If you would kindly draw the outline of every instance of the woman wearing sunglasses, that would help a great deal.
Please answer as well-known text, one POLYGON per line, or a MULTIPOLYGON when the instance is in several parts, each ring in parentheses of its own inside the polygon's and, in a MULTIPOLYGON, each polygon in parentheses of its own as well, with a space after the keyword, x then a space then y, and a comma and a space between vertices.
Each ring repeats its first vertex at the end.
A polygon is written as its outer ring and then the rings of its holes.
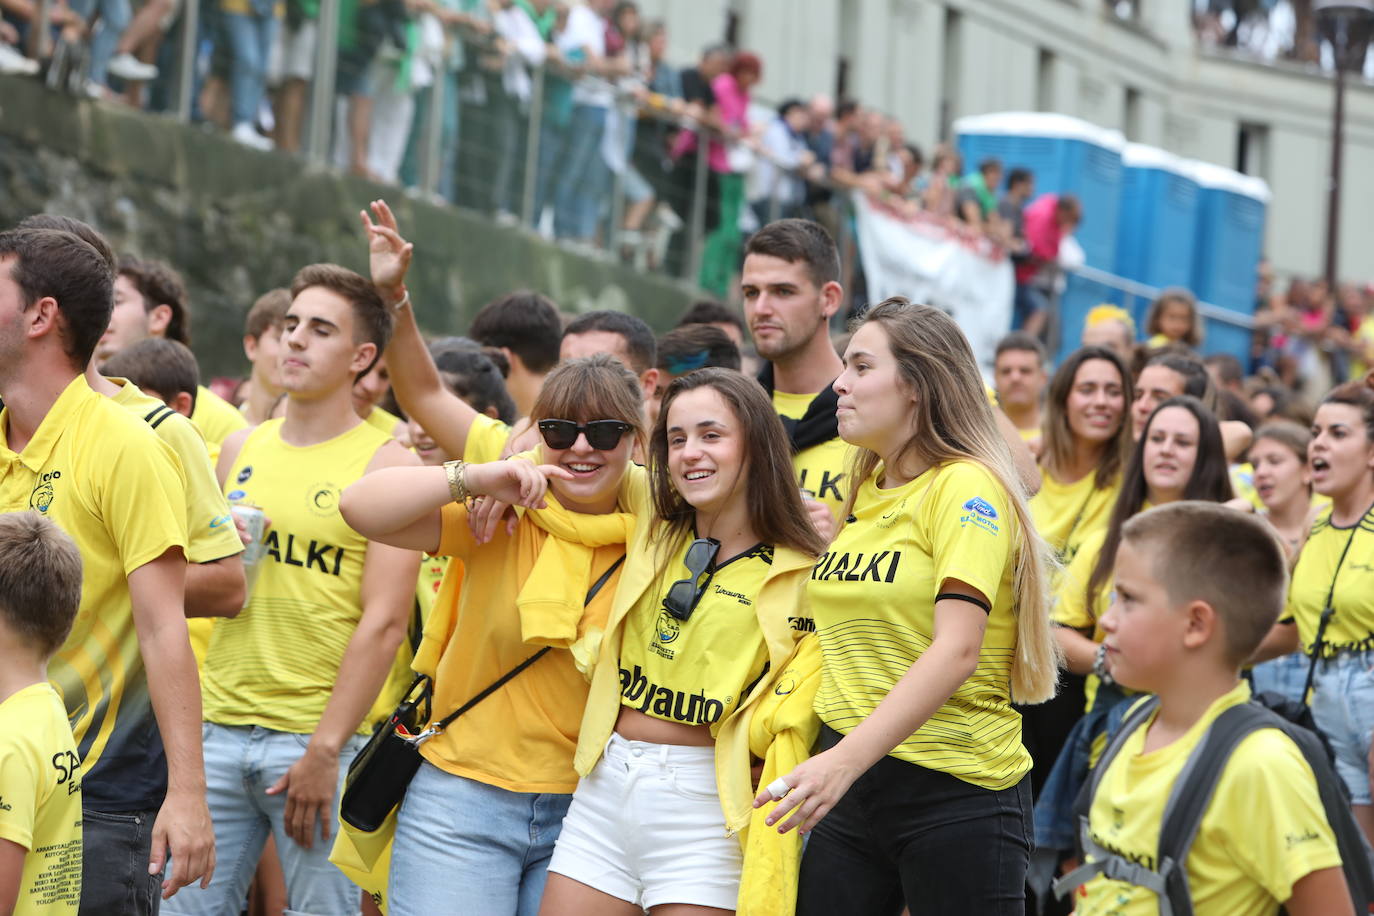
POLYGON ((632 449, 644 432, 637 378, 611 357, 602 355, 564 362, 549 375, 531 414, 543 437, 536 466, 520 460, 404 469, 406 474, 370 474, 346 490, 340 508, 349 524, 372 540, 462 558, 466 571, 460 590, 447 580, 437 599, 415 667, 429 669, 422 659, 433 657, 433 719, 447 716, 547 645, 555 647, 420 747, 423 761, 398 810, 387 907, 392 916, 444 912, 531 916, 537 911, 550 855, 578 779, 572 761, 589 685, 582 669, 594 655, 587 641, 604 627, 634 517, 623 509, 648 498, 630 499, 626 475, 632 449), (483 496, 526 507, 512 533, 504 526, 480 544, 469 531, 467 500, 483 496), (584 601, 598 579, 604 583, 591 602, 584 601))
POLYGON ((840 436, 857 448, 846 522, 810 577, 807 594, 820 639, 823 671, 815 708, 822 724, 817 754, 762 790, 756 806, 781 798, 766 819, 780 830, 812 831, 801 865, 797 914, 896 914, 904 903, 912 914, 1022 914, 1030 839, 1029 755, 1021 742, 1021 721, 1011 702, 1042 702, 1054 692, 1057 663, 1048 617, 1044 543, 1036 534, 1006 446, 998 432, 970 346, 953 320, 939 310, 892 297, 864 314, 845 351, 845 370, 834 383, 840 436))
POLYGON ((632 916, 643 912, 685 914, 735 910, 742 859, 738 830, 749 821, 752 794, 747 747, 716 740, 723 726, 751 714, 758 700, 774 688, 764 675, 781 670, 796 641, 812 628, 801 603, 807 578, 823 545, 800 498, 784 429, 758 382, 731 370, 707 368, 684 375, 668 386, 650 445, 651 521, 636 534, 594 675, 577 751, 578 786, 554 855, 541 912, 561 916, 632 916))

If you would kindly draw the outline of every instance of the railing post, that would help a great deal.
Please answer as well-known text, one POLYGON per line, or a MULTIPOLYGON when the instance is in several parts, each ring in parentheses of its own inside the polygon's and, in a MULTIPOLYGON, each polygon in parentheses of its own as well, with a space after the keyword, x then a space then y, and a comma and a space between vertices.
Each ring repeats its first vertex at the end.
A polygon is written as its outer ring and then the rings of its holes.
POLYGON ((175 110, 177 120, 184 124, 190 122, 193 109, 194 98, 196 61, 198 56, 199 14, 200 0, 185 0, 182 16, 181 43, 178 65, 177 97, 175 110))
POLYGON ((320 0, 317 24, 316 57, 312 86, 309 119, 309 130, 306 137, 306 155, 322 165, 330 161, 332 130, 335 108, 335 79, 338 54, 339 0, 320 0))
POLYGON ((539 179, 539 158, 544 101, 544 68, 541 64, 531 74, 531 93, 528 114, 527 135, 525 148, 524 183, 521 216, 522 223, 534 230, 538 230, 538 222, 542 214, 534 212, 539 179))
POLYGON ((705 230, 709 160, 709 143, 707 131, 704 125, 698 125, 697 134, 698 138, 697 153, 691 214, 689 225, 687 272, 685 278, 694 284, 700 274, 703 251, 703 238, 705 230))

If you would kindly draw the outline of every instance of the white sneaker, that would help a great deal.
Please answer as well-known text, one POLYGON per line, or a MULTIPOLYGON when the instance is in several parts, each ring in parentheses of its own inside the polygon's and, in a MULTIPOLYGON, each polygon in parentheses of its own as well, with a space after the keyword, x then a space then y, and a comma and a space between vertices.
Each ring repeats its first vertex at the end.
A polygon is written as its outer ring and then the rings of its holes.
POLYGON ((247 122, 241 122, 233 128, 231 135, 234 140, 246 146, 256 149, 266 151, 274 149, 274 145, 271 139, 259 134, 254 126, 247 122))
POLYGON ((154 65, 145 63, 136 59, 131 53, 125 52, 112 57, 107 66, 107 72, 122 79, 133 81, 147 81, 155 78, 160 70, 154 65))
POLYGON ((0 44, 0 74, 7 75, 34 75, 40 70, 39 62, 26 57, 21 53, 7 44, 0 44))

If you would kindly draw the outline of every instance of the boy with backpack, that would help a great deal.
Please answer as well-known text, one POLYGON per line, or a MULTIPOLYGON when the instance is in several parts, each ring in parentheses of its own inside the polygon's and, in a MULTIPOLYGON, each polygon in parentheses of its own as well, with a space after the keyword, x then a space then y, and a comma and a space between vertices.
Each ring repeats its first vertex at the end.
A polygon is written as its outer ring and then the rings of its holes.
POLYGON ((1134 706, 1106 749, 1078 804, 1084 865, 1061 880, 1056 889, 1076 888, 1077 916, 1273 914, 1281 904, 1290 916, 1314 916, 1356 912, 1355 897, 1365 897, 1369 870, 1359 835, 1318 737, 1253 701, 1238 672, 1282 611, 1287 584, 1283 550, 1263 521, 1216 504, 1185 501, 1144 512, 1126 523, 1116 561, 1116 595, 1102 622, 1108 663, 1118 683, 1153 695, 1134 706))

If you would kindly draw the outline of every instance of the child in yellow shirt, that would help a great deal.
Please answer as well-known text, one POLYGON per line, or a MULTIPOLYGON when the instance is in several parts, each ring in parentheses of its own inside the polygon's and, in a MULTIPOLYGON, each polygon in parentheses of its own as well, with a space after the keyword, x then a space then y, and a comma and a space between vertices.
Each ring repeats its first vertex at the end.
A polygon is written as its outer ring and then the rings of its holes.
MULTIPOLYGON (((1282 547, 1263 521, 1216 504, 1185 501, 1150 510, 1127 521, 1116 557, 1116 596, 1101 622, 1110 670, 1121 685, 1158 696, 1158 706, 1112 757, 1106 754, 1084 823, 1085 870, 1103 870, 1078 888, 1077 916, 1142 916, 1162 911, 1164 902, 1148 885, 1148 873, 1168 873, 1159 851, 1166 804, 1192 753, 1224 712, 1249 700, 1250 692, 1238 673, 1282 610, 1287 583, 1282 547)), ((1312 768, 1294 741, 1277 729, 1264 727, 1243 737, 1225 761, 1184 862, 1187 889, 1195 916, 1270 915, 1281 904, 1291 916, 1354 912, 1339 853, 1312 768)))
POLYGON ((47 680, 47 660, 65 641, 76 615, 81 595, 81 557, 73 541, 54 524, 35 512, 0 514, 0 912, 17 916, 76 913, 80 899, 82 856, 80 762, 62 701, 47 680))

